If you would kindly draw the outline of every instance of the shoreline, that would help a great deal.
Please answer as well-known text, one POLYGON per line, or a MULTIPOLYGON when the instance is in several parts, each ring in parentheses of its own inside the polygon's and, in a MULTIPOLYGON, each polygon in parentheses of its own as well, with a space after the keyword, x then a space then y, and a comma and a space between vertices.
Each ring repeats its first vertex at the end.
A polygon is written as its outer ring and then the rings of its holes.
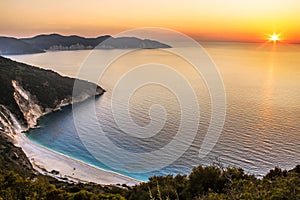
POLYGON ((33 166, 33 168, 42 174, 51 176, 62 181, 74 182, 77 183, 79 182, 86 183, 90 182, 95 183, 102 185, 110 185, 125 184, 129 186, 133 186, 138 184, 142 182, 142 181, 123 175, 96 167, 57 152, 50 150, 35 143, 31 141, 26 137, 24 133, 18 133, 14 138, 17 146, 21 147, 30 161, 33 166))

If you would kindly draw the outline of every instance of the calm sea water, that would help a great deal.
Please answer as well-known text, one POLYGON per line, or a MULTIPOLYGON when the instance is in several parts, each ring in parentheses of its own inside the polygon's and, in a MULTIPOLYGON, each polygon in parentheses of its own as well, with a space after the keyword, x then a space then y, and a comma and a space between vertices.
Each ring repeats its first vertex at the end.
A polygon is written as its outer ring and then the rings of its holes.
MULTIPOLYGON (((189 82, 197 97, 201 115, 197 135, 187 151, 176 161, 162 169, 146 173, 130 173, 114 169, 93 157, 85 147, 78 134, 75 126, 71 108, 69 107, 40 119, 40 128, 32 130, 26 135, 31 140, 43 146, 96 166, 121 173, 142 180, 147 180, 149 176, 182 173, 189 173, 194 165, 209 165, 217 160, 226 165, 241 167, 247 172, 261 176, 276 166, 289 169, 300 163, 300 72, 300 45, 272 45, 232 43, 205 43, 203 45, 217 66, 223 79, 226 92, 227 102, 226 120, 221 136, 211 152, 205 158, 199 159, 198 153, 208 128, 211 115, 211 105, 209 92, 203 80, 187 62, 180 58, 162 50, 138 50, 120 58, 111 64, 99 81, 100 85, 108 91, 95 101, 91 100, 80 104, 77 108, 82 114, 79 120, 81 121, 80 128, 86 135, 98 133, 99 129, 98 124, 91 121, 93 113, 89 112, 84 109, 92 105, 96 105, 96 116, 104 131, 114 143, 123 148, 135 152, 150 151, 162 148, 174 138, 179 128, 181 113, 180 101, 173 92, 158 84, 149 84, 139 88, 130 98, 129 112, 132 119, 138 126, 146 126, 152 121, 159 123, 165 117, 153 119, 149 118, 149 108, 154 104, 159 104, 166 109, 166 120, 163 127, 159 133, 149 139, 134 140, 121 130, 114 118, 111 106, 112 93, 120 78, 135 67, 144 63, 160 63, 170 66, 181 73, 189 82)), ((62 74, 75 77, 79 68, 89 54, 88 50, 72 51, 50 52, 41 54, 10 56, 10 58, 30 64, 57 71, 62 74)), ((110 148, 98 149, 102 157, 109 156, 110 148)), ((109 56, 112 52, 122 50, 98 50, 101 55, 109 56)), ((119 157, 118 161, 120 165, 128 163, 128 158, 119 157)), ((137 79, 154 75, 148 72, 142 72, 137 79)), ((127 102, 122 99, 115 100, 122 106, 127 106, 127 102)), ((168 74, 162 74, 165 79, 172 81, 168 74)), ((182 47, 184 51, 194 51, 188 47, 182 47)), ((120 119, 127 123, 128 115, 120 119)), ((191 117, 196 113, 190 112, 191 117)), ((179 81, 173 84, 181 84, 179 81)), ((186 141, 180 141, 183 145, 186 141)), ((124 90, 120 92, 128 92, 124 90)))

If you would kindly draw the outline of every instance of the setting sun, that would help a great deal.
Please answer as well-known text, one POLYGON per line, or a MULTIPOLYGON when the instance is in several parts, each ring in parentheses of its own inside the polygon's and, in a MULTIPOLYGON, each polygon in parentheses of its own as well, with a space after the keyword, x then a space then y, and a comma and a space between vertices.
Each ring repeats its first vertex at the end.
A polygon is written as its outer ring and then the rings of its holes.
POLYGON ((278 41, 280 41, 280 34, 273 33, 272 35, 268 35, 270 36, 269 39, 271 41, 275 43, 278 41))
MULTIPOLYGON (((271 34, 275 31, 284 31, 285 36, 284 41, 291 43, 299 43, 300 40, 298 36, 300 32, 299 19, 300 0, 262 0, 243 1, 229 0, 225 1, 221 0, 202 1, 196 0, 189 0, 184 3, 180 0, 154 2, 145 0, 137 0, 121 1, 123 0, 109 1, 89 0, 82 2, 81 0, 65 1, 60 1, 58 9, 56 1, 50 0, 2 0, 0 10, 0 22, 1 26, 0 33, 1 36, 17 37, 31 37, 44 33, 49 34, 55 32, 64 35, 71 35, 75 34, 88 37, 97 37, 103 34, 116 34, 130 29, 144 27, 160 27, 170 29, 181 32, 188 35, 197 40, 222 41, 271 42, 277 40, 276 36, 271 40, 267 34, 271 34), (20 17, 21 12, 26 17, 20 17)), ((279 41, 283 40, 280 35, 279 41)))

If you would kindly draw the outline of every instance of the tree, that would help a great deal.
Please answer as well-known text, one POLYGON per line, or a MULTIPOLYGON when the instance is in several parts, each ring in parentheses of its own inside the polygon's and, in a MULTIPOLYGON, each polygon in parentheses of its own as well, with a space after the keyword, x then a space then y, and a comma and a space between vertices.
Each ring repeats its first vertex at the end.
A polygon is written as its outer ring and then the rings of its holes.
POLYGON ((214 166, 210 166, 206 167, 199 166, 199 167, 194 168, 192 172, 189 177, 189 186, 188 184, 189 191, 192 197, 196 197, 205 194, 211 189, 211 191, 216 192, 223 192, 224 187, 225 185, 225 181, 224 177, 221 176, 222 174, 220 169, 214 166))

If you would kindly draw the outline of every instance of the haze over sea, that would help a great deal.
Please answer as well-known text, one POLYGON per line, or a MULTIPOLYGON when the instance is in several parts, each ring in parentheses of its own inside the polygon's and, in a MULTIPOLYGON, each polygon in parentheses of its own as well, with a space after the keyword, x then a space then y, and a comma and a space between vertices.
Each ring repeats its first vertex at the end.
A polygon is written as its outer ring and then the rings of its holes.
MULTIPOLYGON (((142 174, 134 173, 118 172, 142 180, 147 180, 149 176, 173 173, 189 173, 194 165, 209 165, 218 160, 225 165, 241 167, 248 173, 252 173, 260 176, 266 173, 275 166, 287 169, 294 167, 300 160, 300 90, 299 86, 300 74, 300 45, 268 44, 264 45, 256 43, 207 42, 203 45, 217 66, 223 79, 226 92, 227 104, 227 111, 225 125, 218 142, 210 153, 203 160, 198 157, 199 149, 207 131, 211 114, 211 105, 209 93, 203 80, 187 62, 161 49, 151 49, 138 50, 120 58, 111 65, 99 81, 99 85, 107 91, 104 95, 96 99, 96 113, 103 130, 118 145, 136 152, 142 151, 150 151, 157 148, 161 148, 175 136, 180 123, 180 105, 174 94, 162 86, 155 84, 146 85, 138 89, 130 99, 130 114, 133 120, 140 126, 146 126, 150 121, 148 110, 154 104, 161 104, 167 112, 167 119, 165 125, 158 135, 151 140, 138 143, 132 143, 117 126, 113 118, 110 103, 113 87, 122 75, 140 63, 148 63, 152 61, 165 64, 183 73, 190 83, 198 98, 201 116, 197 135, 190 147, 179 159, 169 166, 157 171, 142 174)), ((104 169, 114 170, 94 158, 86 149, 76 132, 71 108, 69 107, 45 117, 40 120, 40 128, 32 130, 26 134, 28 138, 42 146, 104 169)), ((90 52, 89 50, 81 50, 77 51, 61 51, 39 54, 8 56, 12 59, 44 68, 51 69, 68 76, 76 76, 78 69, 90 52)), ((98 125, 90 121, 92 113, 86 111, 85 107, 95 102, 91 100, 81 104, 77 108, 81 113, 81 128, 86 134, 98 132, 98 125)), ((101 54, 108 55, 114 51, 124 51, 122 50, 97 50, 101 54)), ((102 149, 99 153, 105 155, 111 149, 102 149)), ((184 51, 194 51, 189 47, 182 47, 184 51)), ((118 99, 118 103, 126 105, 125 101, 118 99)), ((140 74, 140 77, 146 77, 150 74, 140 74)), ((121 166, 124 160, 119 160, 121 166)), ((124 121, 129 120, 124 116, 124 121)), ((169 79, 168 74, 164 78, 169 79)))

